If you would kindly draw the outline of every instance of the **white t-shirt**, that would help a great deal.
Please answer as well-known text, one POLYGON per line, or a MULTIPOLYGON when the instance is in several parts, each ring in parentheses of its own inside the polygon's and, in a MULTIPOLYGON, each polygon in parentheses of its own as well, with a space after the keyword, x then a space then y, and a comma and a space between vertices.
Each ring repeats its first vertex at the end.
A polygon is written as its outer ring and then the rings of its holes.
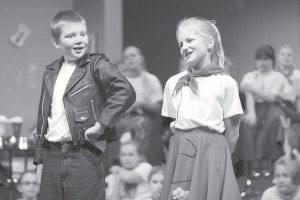
POLYGON ((175 118, 175 121, 171 123, 171 127, 186 130, 204 126, 216 131, 220 133, 224 132, 225 128, 224 119, 243 113, 243 112, 239 97, 238 86, 235 80, 231 77, 225 74, 213 75, 206 77, 197 77, 195 78, 198 84, 198 92, 196 96, 189 87, 185 86, 178 92, 173 94, 176 84, 181 77, 188 73, 184 71, 169 78, 166 84, 164 92, 162 111, 162 115, 168 117, 175 118))
MULTIPOLYGON (((291 86, 288 82, 288 80, 279 72, 273 70, 266 74, 263 74, 256 70, 255 71, 249 72, 245 74, 241 82, 241 86, 244 84, 251 84, 256 86, 262 90, 263 91, 267 91, 271 93, 276 94, 280 93, 285 95, 286 97, 292 101, 296 100, 295 99, 295 95, 291 86)), ((255 97, 256 101, 259 102, 263 102, 263 100, 257 97, 255 97)))
POLYGON ((45 136, 47 140, 53 142, 70 141, 71 139, 71 135, 66 116, 63 100, 63 96, 68 82, 76 67, 76 65, 75 64, 67 63, 63 63, 60 70, 55 83, 52 100, 51 109, 51 117, 48 117, 48 130, 46 135, 45 136))

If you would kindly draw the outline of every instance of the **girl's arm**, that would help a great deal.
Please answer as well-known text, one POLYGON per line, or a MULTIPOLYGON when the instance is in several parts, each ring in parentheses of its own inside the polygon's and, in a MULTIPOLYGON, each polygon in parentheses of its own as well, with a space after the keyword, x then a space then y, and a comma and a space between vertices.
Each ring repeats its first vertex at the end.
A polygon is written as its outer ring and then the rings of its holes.
POLYGON ((255 101, 254 97, 251 93, 247 92, 245 93, 246 99, 246 113, 243 117, 243 119, 247 125, 251 127, 255 125, 256 123, 256 116, 255 105, 255 101))
POLYGON ((227 118, 224 119, 225 125, 225 136, 228 142, 229 148, 231 153, 233 153, 235 146, 239 136, 239 129, 240 119, 240 115, 234 115, 234 116, 227 118))

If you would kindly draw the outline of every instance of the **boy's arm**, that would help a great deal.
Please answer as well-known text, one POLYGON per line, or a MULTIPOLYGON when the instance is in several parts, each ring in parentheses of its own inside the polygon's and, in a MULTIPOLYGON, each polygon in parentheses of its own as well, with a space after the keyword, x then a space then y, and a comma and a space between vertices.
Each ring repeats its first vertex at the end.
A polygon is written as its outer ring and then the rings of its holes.
POLYGON ((224 119, 225 125, 225 136, 228 142, 229 148, 231 153, 233 153, 236 143, 239 137, 239 129, 240 119, 240 115, 234 115, 234 116, 227 118, 224 119))
POLYGON ((115 124, 130 107, 135 101, 136 97, 135 91, 131 85, 128 81, 117 69, 117 68, 112 65, 107 58, 103 58, 98 61, 94 69, 94 75, 95 79, 98 83, 105 90, 107 95, 105 104, 99 120, 99 122, 103 128, 108 127, 112 128, 115 124))
POLYGON ((42 161, 43 157, 41 144, 40 140, 41 138, 41 134, 43 123, 43 118, 42 113, 43 115, 42 109, 45 96, 45 83, 44 85, 45 74, 44 74, 42 83, 42 87, 41 92, 39 104, 38 111, 37 126, 35 134, 34 132, 35 144, 35 150, 33 162, 36 165, 44 163, 42 161))

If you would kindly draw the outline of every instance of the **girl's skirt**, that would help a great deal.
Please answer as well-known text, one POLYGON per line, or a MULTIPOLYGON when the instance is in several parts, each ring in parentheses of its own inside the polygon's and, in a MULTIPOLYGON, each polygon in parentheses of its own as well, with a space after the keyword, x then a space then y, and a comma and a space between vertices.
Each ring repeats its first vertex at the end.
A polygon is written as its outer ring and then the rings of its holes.
POLYGON ((160 200, 172 200, 172 192, 178 188, 181 188, 186 191, 189 191, 188 200, 240 200, 240 194, 233 169, 230 151, 226 140, 225 136, 209 130, 194 129, 189 131, 184 131, 176 130, 175 135, 171 137, 167 161, 166 172, 165 178, 161 194, 160 200))

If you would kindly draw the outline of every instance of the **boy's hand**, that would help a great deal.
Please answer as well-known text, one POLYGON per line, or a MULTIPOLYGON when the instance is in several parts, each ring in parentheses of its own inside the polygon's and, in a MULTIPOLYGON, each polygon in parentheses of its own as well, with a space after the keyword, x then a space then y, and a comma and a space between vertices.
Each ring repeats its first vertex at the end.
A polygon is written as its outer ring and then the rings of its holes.
POLYGON ((105 127, 98 122, 96 122, 94 126, 87 129, 85 132, 84 136, 86 140, 92 142, 96 142, 101 135, 103 135, 105 128, 105 127))

